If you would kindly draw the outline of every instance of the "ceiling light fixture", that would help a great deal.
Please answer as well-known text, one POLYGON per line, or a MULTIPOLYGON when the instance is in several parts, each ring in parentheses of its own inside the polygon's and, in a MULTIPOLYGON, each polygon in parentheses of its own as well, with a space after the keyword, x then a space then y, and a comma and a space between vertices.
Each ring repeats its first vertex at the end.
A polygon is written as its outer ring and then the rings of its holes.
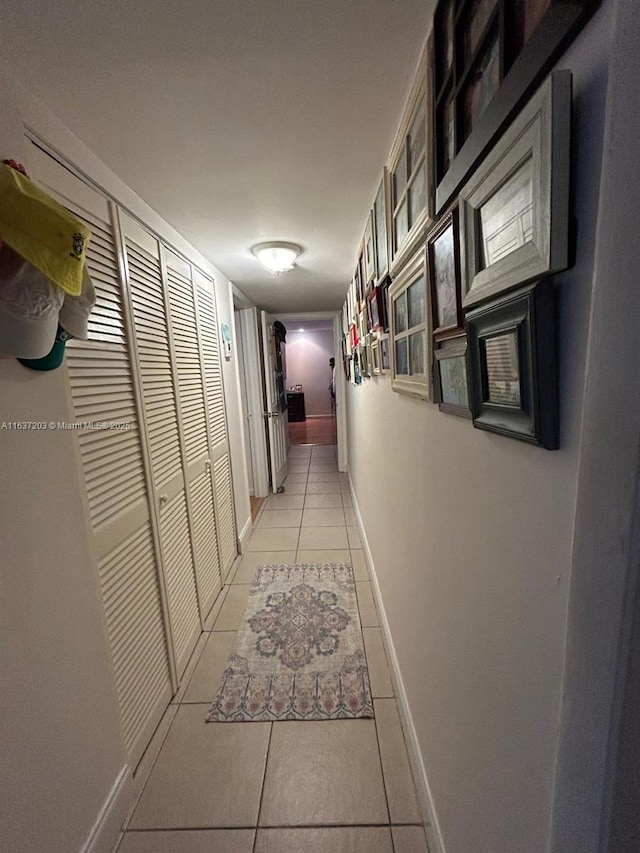
POLYGON ((299 328, 298 331, 300 333, 304 333, 304 328, 299 328))
POLYGON ((251 251, 266 270, 276 275, 290 270, 295 266, 295 262, 302 250, 300 246, 293 243, 277 241, 261 243, 253 246, 251 251))

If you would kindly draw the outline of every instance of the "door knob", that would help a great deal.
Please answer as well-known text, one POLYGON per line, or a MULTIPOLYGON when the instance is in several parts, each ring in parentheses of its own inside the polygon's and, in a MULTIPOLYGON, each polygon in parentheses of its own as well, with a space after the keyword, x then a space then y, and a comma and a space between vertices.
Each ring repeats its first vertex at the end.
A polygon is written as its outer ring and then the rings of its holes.
POLYGON ((160 507, 166 505, 169 499, 169 498, 167 494, 161 494, 159 498, 160 507))

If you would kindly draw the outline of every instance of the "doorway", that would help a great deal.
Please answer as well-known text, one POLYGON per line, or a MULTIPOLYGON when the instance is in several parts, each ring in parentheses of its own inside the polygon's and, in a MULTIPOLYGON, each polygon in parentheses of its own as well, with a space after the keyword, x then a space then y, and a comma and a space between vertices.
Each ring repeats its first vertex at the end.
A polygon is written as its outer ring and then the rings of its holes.
POLYGON ((337 424, 335 400, 335 375, 330 360, 335 358, 336 348, 333 315, 314 315, 310 317, 298 315, 279 315, 287 330, 287 356, 285 380, 289 418, 288 434, 290 445, 337 445, 337 424))

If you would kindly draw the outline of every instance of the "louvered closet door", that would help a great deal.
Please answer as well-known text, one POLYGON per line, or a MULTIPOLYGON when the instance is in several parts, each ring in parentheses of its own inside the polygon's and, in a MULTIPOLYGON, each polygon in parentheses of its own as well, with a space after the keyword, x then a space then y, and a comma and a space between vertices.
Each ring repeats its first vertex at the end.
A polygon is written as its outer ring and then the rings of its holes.
POLYGON ((198 594, 201 617, 204 621, 222 587, 218 547, 211 466, 207 433, 207 419, 205 405, 203 371, 199 345, 192 269, 188 263, 164 248, 165 270, 169 296, 172 344, 177 371, 180 420, 185 451, 185 470, 198 594))
POLYGON ((109 205, 104 198, 34 146, 29 162, 33 175, 91 227, 92 235, 86 258, 98 299, 90 321, 89 341, 70 341, 67 345, 66 363, 75 422, 116 421, 127 428, 76 432, 85 484, 86 504, 92 549, 98 574, 124 738, 130 765, 136 766, 172 695, 171 683, 157 565, 157 552, 152 533, 130 352, 126 336, 120 276, 109 205))
POLYGON ((174 374, 167 322, 165 291, 163 282, 158 241, 124 213, 120 215, 125 249, 126 271, 135 329, 135 343, 141 383, 145 422, 158 521, 163 572, 167 593, 172 645, 178 677, 181 677, 201 631, 190 536, 178 419, 174 374))
POLYGON ((212 281, 194 268, 199 335, 205 379, 205 394, 211 458, 213 466, 213 478, 219 553, 223 579, 225 580, 237 555, 237 538, 228 437, 226 419, 219 337, 212 281))

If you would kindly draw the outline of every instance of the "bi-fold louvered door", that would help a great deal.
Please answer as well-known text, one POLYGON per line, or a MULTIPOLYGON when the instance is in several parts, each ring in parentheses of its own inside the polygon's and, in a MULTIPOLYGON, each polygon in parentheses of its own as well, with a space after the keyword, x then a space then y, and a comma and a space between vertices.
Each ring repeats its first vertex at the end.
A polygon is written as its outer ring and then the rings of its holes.
POLYGON ((86 261, 98 295, 87 342, 71 341, 67 346, 67 368, 74 417, 79 421, 119 423, 119 428, 76 433, 84 480, 89 536, 101 589, 106 628, 129 764, 136 766, 180 680, 208 612, 236 555, 236 530, 218 334, 212 281, 165 247, 152 234, 96 191, 35 146, 29 162, 34 176, 93 230, 86 261))
POLYGON ((89 535, 98 574, 124 739, 130 764, 136 766, 171 697, 172 691, 157 549, 146 488, 144 462, 131 351, 128 342, 116 240, 113 225, 115 210, 106 199, 34 147, 29 160, 33 175, 66 206, 87 223, 92 232, 86 260, 97 294, 97 302, 90 320, 89 340, 68 342, 66 360, 75 422, 116 422, 119 428, 76 432, 84 476, 89 535))
POLYGON ((223 581, 226 579, 237 554, 237 537, 234 508, 232 479, 224 397, 222 368, 215 303, 213 295, 213 282, 198 270, 194 270, 194 276, 199 335, 205 383, 205 397, 210 456, 212 463, 219 554, 223 581))
POLYGON ((200 351, 192 266, 165 247, 163 254, 169 299, 171 337, 177 378, 180 421, 184 442, 184 470, 187 489, 197 585, 201 617, 204 621, 221 588, 220 556, 218 550, 217 525, 207 429, 207 415, 205 407, 205 379, 200 351))
POLYGON ((186 447, 180 436, 176 383, 176 368, 171 345, 168 318, 168 302, 163 273, 160 246, 156 238, 125 214, 121 214, 120 219, 125 251, 126 275, 134 324, 134 340, 141 383, 145 426, 147 435, 164 575, 166 585, 172 643, 178 679, 183 673, 201 630, 183 463, 186 447))

